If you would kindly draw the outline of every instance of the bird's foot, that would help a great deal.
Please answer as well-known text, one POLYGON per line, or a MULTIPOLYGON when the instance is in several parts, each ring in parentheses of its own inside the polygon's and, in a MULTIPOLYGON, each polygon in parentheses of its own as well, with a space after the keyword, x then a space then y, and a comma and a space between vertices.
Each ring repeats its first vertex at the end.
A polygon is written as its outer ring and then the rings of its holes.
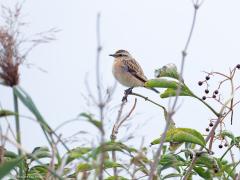
POLYGON ((127 99, 128 95, 132 93, 132 91, 133 87, 129 88, 124 91, 124 95, 122 99, 122 102, 127 102, 127 99))

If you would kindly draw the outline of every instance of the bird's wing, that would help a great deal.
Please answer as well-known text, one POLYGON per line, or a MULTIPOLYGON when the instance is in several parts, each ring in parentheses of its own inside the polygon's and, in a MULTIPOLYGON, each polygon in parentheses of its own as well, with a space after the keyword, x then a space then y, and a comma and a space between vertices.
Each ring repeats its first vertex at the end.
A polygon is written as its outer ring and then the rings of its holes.
POLYGON ((147 78, 145 76, 141 67, 135 59, 123 59, 123 63, 127 69, 129 73, 130 73, 136 78, 143 82, 146 82, 147 80, 147 78))

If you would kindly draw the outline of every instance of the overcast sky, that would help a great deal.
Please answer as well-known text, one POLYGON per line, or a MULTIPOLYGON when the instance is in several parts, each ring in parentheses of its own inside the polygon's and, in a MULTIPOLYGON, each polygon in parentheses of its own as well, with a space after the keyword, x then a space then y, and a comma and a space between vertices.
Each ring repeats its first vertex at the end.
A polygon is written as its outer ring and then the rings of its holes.
MULTIPOLYGON (((96 50, 96 21, 97 13, 101 11, 101 41, 103 48, 101 56, 101 72, 104 86, 108 87, 115 82, 111 72, 112 58, 107 55, 119 49, 126 49, 137 59, 142 66, 147 77, 152 78, 154 74, 154 70, 168 63, 174 63, 179 67, 181 60, 181 52, 186 42, 193 16, 193 8, 190 0, 140 0, 117 0, 113 1, 105 0, 71 0, 67 1, 51 0, 38 0, 33 1, 25 1, 23 8, 23 14, 25 19, 29 24, 24 32, 27 36, 53 28, 57 28, 61 30, 56 36, 57 40, 53 42, 39 46, 28 56, 28 62, 45 69, 47 74, 33 67, 29 69, 25 65, 21 69, 21 86, 30 94, 40 111, 51 126, 56 127, 61 123, 75 117, 82 112, 95 112, 93 107, 87 106, 81 94, 86 94, 84 79, 87 73, 94 94, 96 94, 95 68, 96 50)), ((199 10, 196 25, 188 51, 184 73, 185 82, 197 95, 202 96, 204 89, 197 86, 197 81, 204 79, 205 75, 202 71, 217 71, 228 73, 229 68, 234 66, 240 62, 240 37, 239 12, 240 1, 234 0, 230 1, 224 0, 207 0, 199 10)), ((163 112, 147 102, 139 98, 133 119, 134 123, 133 128, 140 126, 136 133, 138 137, 145 136, 147 144, 159 135, 164 126, 163 112)), ((184 127, 195 128, 203 133, 209 122, 214 115, 197 100, 185 97, 180 99, 179 104, 181 106, 174 118, 178 127, 184 127)), ((26 119, 21 119, 21 126, 23 134, 23 145, 30 150, 34 147, 46 143, 39 127, 36 123, 26 119)), ((73 122, 59 131, 66 137, 82 129, 91 131, 93 127, 81 122, 73 122)), ((1 104, 4 108, 12 109, 12 96, 10 88, 0 87, 1 97, 1 104)), ((125 87, 118 85, 113 97, 112 108, 119 104, 125 87)), ((167 106, 168 100, 162 100, 155 94, 144 89, 139 88, 134 90, 150 97, 167 106)), ((236 117, 233 126, 229 126, 229 121, 225 124, 234 132, 239 132, 240 122, 236 117)), ((116 120, 117 109, 113 109, 108 117, 107 122, 116 120)), ((17 1, 1 0, 0 3, 11 6, 17 1)), ((20 108, 21 114, 30 115, 25 108, 20 108)), ((119 135, 121 137, 126 133, 120 130, 119 135)), ((133 104, 133 99, 129 97, 129 104, 133 104)), ((235 112, 235 117, 239 116, 239 111, 235 112)), ((214 84, 209 88, 215 89, 214 84)))

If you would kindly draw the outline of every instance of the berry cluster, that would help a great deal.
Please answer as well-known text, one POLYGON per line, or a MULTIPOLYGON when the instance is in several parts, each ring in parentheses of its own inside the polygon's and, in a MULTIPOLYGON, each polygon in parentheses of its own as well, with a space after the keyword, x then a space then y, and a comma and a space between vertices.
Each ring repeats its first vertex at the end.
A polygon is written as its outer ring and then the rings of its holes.
MULTIPOLYGON (((227 147, 228 147, 228 144, 226 140, 224 139, 226 138, 220 137, 215 137, 221 141, 221 143, 217 146, 221 149, 224 147, 222 146, 227 147)), ((208 127, 205 129, 207 133, 208 132, 210 131, 210 130, 214 125, 213 120, 211 120, 208 127)), ((214 133, 215 135, 215 132, 214 133)))
POLYGON ((219 93, 219 89, 214 90, 212 94, 212 96, 207 96, 210 92, 208 88, 209 87, 208 82, 210 79, 210 75, 212 75, 210 72, 205 78, 205 80, 203 81, 199 81, 198 84, 199 86, 203 86, 201 85, 206 84, 207 87, 206 88, 204 91, 205 95, 202 96, 202 100, 206 100, 208 98, 215 98, 213 99, 217 98, 217 96, 219 93))

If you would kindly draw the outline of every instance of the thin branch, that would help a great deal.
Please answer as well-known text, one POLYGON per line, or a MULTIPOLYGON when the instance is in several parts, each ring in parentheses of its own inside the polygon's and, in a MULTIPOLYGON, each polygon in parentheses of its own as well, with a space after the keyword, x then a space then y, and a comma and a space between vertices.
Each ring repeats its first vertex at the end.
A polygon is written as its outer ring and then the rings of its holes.
MULTIPOLYGON (((126 103, 126 101, 122 101, 120 108, 118 112, 117 120, 116 121, 113 127, 111 137, 110 137, 112 142, 114 142, 116 140, 116 136, 118 133, 119 129, 124 122, 130 117, 134 110, 136 106, 137 100, 135 97, 134 105, 133 106, 127 115, 121 120, 121 116, 123 109, 123 108, 126 103)), ((116 162, 117 158, 116 156, 116 152, 114 151, 112 151, 112 154, 113 162, 116 162)), ((114 177, 118 177, 117 168, 115 167, 113 168, 114 176, 114 177)))
MULTIPOLYGON (((156 174, 156 171, 158 163, 161 158, 161 153, 164 141, 165 141, 166 135, 167 132, 170 127, 172 119, 173 114, 174 115, 177 104, 181 90, 181 89, 180 85, 177 89, 175 98, 172 106, 170 111, 167 113, 166 118, 165 116, 167 122, 166 123, 163 134, 161 135, 160 142, 158 149, 154 157, 154 160, 151 166, 150 174, 148 179, 151 180, 153 179, 155 174, 156 174)), ((182 81, 183 79, 183 73, 185 64, 185 60, 187 55, 187 51, 191 40, 192 39, 192 35, 195 27, 197 15, 198 10, 200 6, 199 5, 198 0, 197 1, 196 3, 193 3, 194 7, 194 11, 192 23, 188 37, 183 51, 182 52, 182 56, 180 74, 179 81, 182 81)))
MULTIPOLYGON (((98 105, 99 109, 100 119, 102 125, 101 130, 101 145, 105 144, 104 143, 104 134, 105 136, 104 127, 104 109, 106 104, 104 104, 101 85, 100 80, 101 75, 100 74, 100 55, 102 50, 100 34, 100 19, 101 15, 99 12, 97 15, 96 29, 97 43, 97 47, 96 64, 96 77, 97 83, 98 101, 98 105)), ((101 153, 100 157, 100 161, 99 174, 98 173, 99 180, 103 180, 104 158, 104 153, 101 153)))

